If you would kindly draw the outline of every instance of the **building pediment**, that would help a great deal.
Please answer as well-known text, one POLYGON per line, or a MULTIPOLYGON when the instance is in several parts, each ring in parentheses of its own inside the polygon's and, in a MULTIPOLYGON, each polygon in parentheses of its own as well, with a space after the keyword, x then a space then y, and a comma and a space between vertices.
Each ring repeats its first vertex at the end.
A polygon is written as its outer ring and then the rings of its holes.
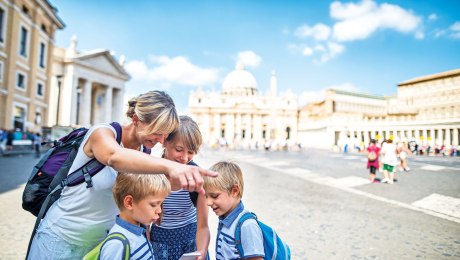
POLYGON ((127 80, 130 80, 130 75, 126 71, 113 57, 108 50, 102 50, 98 51, 94 51, 80 54, 74 58, 74 62, 78 64, 89 68, 92 70, 100 71, 113 76, 127 80))

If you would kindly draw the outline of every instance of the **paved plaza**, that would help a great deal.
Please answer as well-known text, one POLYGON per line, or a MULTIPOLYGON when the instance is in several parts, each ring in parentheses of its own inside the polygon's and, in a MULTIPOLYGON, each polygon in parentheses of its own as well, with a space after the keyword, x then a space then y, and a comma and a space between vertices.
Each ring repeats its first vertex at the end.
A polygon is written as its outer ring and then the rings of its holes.
MULTIPOLYGON (((366 157, 362 154, 350 154, 332 153, 322 150, 305 150, 301 152, 282 152, 205 150, 195 159, 201 166, 208 167, 221 159, 231 159, 238 162, 243 168, 245 179, 245 187, 243 199, 245 206, 256 213, 260 219, 275 228, 283 239, 291 246, 293 259, 460 259, 460 157, 409 157, 410 173, 396 173, 397 182, 390 184, 371 183, 367 181, 368 173, 365 167, 366 157)), ((21 157, 0 157, 0 202, 3 207, 0 213, 0 259, 23 259, 34 220, 33 216, 21 209, 21 197, 23 186, 36 159, 31 154, 21 157)), ((210 211, 210 225, 212 236, 215 236, 217 218, 210 211)), ((215 242, 211 241, 211 252, 215 242)))

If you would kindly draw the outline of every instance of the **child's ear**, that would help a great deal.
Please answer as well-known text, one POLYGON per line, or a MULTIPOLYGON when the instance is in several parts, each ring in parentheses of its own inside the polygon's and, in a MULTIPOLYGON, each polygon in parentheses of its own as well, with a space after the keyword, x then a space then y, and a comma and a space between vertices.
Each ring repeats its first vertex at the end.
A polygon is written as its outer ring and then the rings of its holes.
POLYGON ((234 184, 231 191, 231 195, 235 197, 238 197, 240 193, 240 189, 238 185, 236 184, 234 184))
POLYGON ((124 197, 123 204, 125 208, 129 210, 133 209, 133 199, 132 195, 128 195, 124 197))

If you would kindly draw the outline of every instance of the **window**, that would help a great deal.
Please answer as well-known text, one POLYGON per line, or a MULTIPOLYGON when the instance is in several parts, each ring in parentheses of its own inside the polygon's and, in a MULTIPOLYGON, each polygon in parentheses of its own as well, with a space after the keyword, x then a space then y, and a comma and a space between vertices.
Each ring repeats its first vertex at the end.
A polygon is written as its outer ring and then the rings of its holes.
POLYGON ((41 30, 45 33, 47 33, 47 29, 45 25, 43 24, 41 24, 41 30))
POLYGON ((24 89, 26 88, 26 76, 22 73, 18 72, 17 75, 17 82, 16 86, 19 88, 24 89))
POLYGON ((29 9, 25 6, 23 4, 22 9, 23 13, 29 16, 29 9))
POLYGON ((20 37, 20 41, 19 44, 20 44, 19 48, 19 52, 21 56, 27 57, 27 50, 28 32, 26 28, 25 27, 21 27, 20 37))
POLYGON ((39 65, 41 68, 45 68, 45 57, 46 47, 44 43, 42 42, 40 42, 39 59, 39 65))
POLYGON ((38 84, 37 82, 37 95, 39 96, 43 96, 44 90, 44 88, 43 83, 39 82, 38 84))
POLYGON ((3 43, 4 43, 4 29, 5 25, 4 27, 5 21, 5 13, 4 9, 0 7, 0 42, 3 43))

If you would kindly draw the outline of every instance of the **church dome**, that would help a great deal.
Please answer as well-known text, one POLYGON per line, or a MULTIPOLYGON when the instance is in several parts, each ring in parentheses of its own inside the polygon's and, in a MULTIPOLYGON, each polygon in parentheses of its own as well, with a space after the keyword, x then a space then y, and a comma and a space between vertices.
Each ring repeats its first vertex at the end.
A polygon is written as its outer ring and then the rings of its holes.
POLYGON ((242 63, 238 63, 234 71, 230 72, 225 78, 223 82, 223 94, 244 95, 255 95, 257 92, 257 84, 255 79, 253 75, 249 72, 245 70, 242 63))

